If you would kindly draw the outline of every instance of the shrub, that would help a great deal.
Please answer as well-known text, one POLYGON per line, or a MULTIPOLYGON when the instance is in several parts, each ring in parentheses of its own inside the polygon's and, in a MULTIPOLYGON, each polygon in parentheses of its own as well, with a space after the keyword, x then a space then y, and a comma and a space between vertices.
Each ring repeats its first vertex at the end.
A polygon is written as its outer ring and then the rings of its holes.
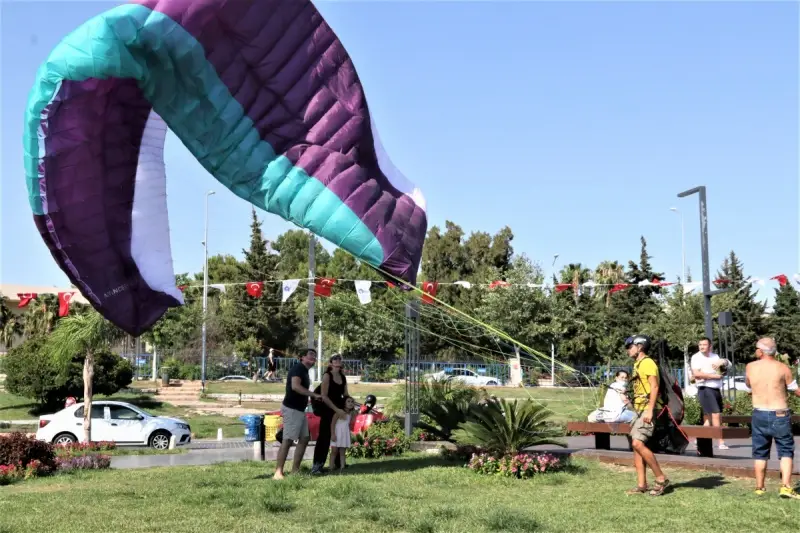
POLYGON ((684 397, 684 418, 682 422, 683 425, 702 425, 703 422, 701 408, 699 402, 696 397, 684 397))
POLYGON ((110 468, 111 457, 107 455, 93 454, 88 455, 68 456, 58 458, 58 467, 61 472, 66 472, 77 470, 105 469, 110 468))
POLYGON ((458 445, 472 445, 483 449, 490 453, 502 456, 521 453, 525 448, 538 445, 549 444, 564 447, 565 443, 558 439, 563 433, 560 428, 548 422, 553 413, 543 405, 530 400, 509 402, 504 399, 492 399, 484 404, 471 404, 466 422, 452 434, 458 445))
POLYGON ((50 444, 25 435, 19 431, 0 437, 0 465, 17 465, 21 470, 33 464, 37 473, 42 475, 54 471, 57 467, 55 452, 50 444))
MULTIPOLYGON (((34 400, 42 407, 63 407, 64 400, 71 395, 79 399, 83 394, 83 368, 84 354, 77 354, 67 363, 59 361, 51 355, 46 339, 34 336, 8 352, 6 367, 6 388, 9 392, 34 400)), ((93 394, 111 395, 128 386, 133 379, 133 368, 129 362, 108 350, 100 350, 95 353, 95 371, 93 385, 93 394)))
POLYGON ((531 478, 538 474, 563 470, 568 460, 549 453, 537 453, 535 454, 527 454, 505 455, 498 457, 488 454, 477 454, 472 456, 467 467, 475 472, 486 475, 495 475, 520 479, 526 479, 531 478))
MULTIPOLYGON (((447 401, 451 401, 471 403, 482 401, 489 397, 486 390, 470 386, 459 381, 443 379, 428 380, 420 383, 418 404, 421 414, 432 406, 447 401)), ((391 395, 383 410, 388 414, 398 415, 404 412, 405 404, 405 384, 393 387, 391 395)))
POLYGON ((392 456, 401 454, 409 449, 409 443, 407 439, 403 438, 380 436, 375 436, 371 434, 372 426, 368 431, 354 435, 353 441, 351 446, 347 451, 347 456, 357 458, 378 458, 386 456, 392 456))
POLYGON ((112 442, 75 442, 67 444, 59 445, 54 446, 56 455, 60 458, 69 457, 75 457, 94 454, 105 451, 112 451, 116 449, 116 444, 112 442))

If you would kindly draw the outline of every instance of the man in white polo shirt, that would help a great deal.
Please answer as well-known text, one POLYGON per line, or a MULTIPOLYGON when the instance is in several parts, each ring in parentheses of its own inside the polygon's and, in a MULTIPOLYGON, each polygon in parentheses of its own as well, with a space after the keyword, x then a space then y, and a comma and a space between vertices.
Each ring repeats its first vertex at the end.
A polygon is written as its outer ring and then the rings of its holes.
MULTIPOLYGON (((711 340, 705 337, 699 340, 698 345, 699 351, 691 357, 691 369, 698 392, 697 397, 703 412, 704 425, 718 427, 722 424, 720 419, 723 406, 723 402, 721 393, 723 368, 727 364, 727 360, 721 358, 711 351, 711 340)), ((722 439, 719 439, 719 449, 724 450, 728 448, 722 439)))

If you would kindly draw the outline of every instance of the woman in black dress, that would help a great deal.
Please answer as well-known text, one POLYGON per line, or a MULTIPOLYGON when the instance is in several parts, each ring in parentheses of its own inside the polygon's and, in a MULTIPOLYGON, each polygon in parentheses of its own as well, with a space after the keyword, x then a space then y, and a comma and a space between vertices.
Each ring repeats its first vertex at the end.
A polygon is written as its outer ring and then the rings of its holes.
MULTIPOLYGON (((326 371, 323 376, 320 389, 321 398, 324 404, 321 408, 319 434, 315 446, 312 470, 312 474, 321 474, 330 449, 331 427, 334 413, 344 416, 343 408, 348 391, 346 378, 342 370, 342 357, 338 353, 331 357, 326 371)), ((337 468, 339 458, 332 458, 331 468, 337 468)))

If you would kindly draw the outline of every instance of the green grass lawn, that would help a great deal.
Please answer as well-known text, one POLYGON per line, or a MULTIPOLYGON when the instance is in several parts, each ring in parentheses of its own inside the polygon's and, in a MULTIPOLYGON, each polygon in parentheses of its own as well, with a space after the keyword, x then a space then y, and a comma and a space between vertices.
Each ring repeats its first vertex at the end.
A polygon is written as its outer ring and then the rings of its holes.
POLYGON ((411 454, 405 458, 356 463, 344 475, 313 478, 302 474, 278 483, 269 479, 274 464, 249 462, 209 466, 85 472, 28 481, 0 489, 0 532, 105 533, 109 531, 142 532, 161 531, 196 533, 236 532, 249 533, 284 531, 331 533, 350 533, 356 531, 430 533, 501 532, 555 532, 598 531, 619 533, 705 531, 796 531, 800 502, 779 500, 773 483, 770 494, 760 498, 752 495, 752 482, 687 471, 669 471, 675 490, 660 498, 624 496, 623 491, 634 484, 634 473, 628 468, 612 467, 578 459, 570 472, 545 475, 526 481, 481 476, 432 456, 411 454))
POLYGON ((20 397, 4 391, 0 393, 0 420, 24 420, 38 418, 38 415, 32 415, 31 413, 37 405, 29 399, 20 397))

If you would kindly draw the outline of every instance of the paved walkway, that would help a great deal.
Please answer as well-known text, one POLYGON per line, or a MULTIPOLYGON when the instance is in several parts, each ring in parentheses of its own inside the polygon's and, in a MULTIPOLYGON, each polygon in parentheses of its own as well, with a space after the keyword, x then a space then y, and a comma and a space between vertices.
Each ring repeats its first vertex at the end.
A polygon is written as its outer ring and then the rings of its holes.
MULTIPOLYGON (((252 443, 243 443, 246 447, 232 447, 230 442, 227 447, 198 449, 190 448, 188 452, 182 454, 162 455, 129 455, 112 457, 111 468, 127 469, 175 466, 188 466, 209 465, 224 462, 234 462, 250 460, 254 459, 252 443)), ((267 445, 266 450, 266 461, 276 461, 278 448, 267 445)), ((304 459, 309 460, 313 458, 314 446, 309 446, 304 455, 304 459)), ((289 452, 289 462, 294 458, 294 447, 289 452)))

